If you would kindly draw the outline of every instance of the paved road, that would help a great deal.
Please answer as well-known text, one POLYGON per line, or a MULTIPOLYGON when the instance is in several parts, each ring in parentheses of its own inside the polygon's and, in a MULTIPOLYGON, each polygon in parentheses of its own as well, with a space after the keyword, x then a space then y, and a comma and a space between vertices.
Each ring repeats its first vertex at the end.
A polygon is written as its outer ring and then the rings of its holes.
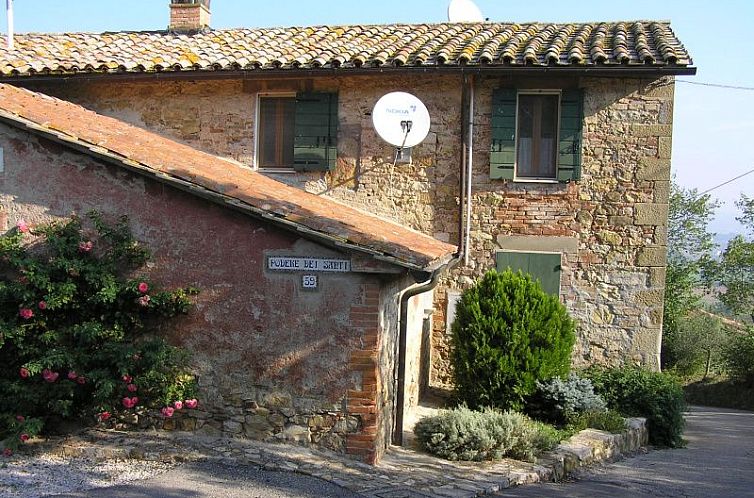
POLYGON ((698 407, 693 407, 687 415, 687 429, 685 434, 688 444, 687 449, 667 450, 657 450, 604 467, 583 473, 571 482, 561 484, 531 485, 500 492, 499 497, 596 498, 631 498, 641 496, 678 498, 735 498, 754 497, 754 413, 741 411, 698 407))
POLYGON ((232 467, 211 463, 199 463, 181 466, 154 478, 125 485, 91 490, 72 494, 60 495, 56 498, 236 498, 307 498, 311 497, 358 498, 356 494, 319 479, 292 473, 263 471, 251 466, 236 466, 232 467))

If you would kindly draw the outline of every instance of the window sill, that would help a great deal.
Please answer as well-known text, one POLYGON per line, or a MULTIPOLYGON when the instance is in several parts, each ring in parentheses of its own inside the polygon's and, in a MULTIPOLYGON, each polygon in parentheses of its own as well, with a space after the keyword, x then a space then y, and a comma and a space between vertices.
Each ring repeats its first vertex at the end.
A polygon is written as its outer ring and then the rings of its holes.
POLYGON ((514 178, 512 181, 515 183, 540 183, 555 184, 560 183, 559 180, 551 178, 514 178))
POLYGON ((257 168, 258 173, 264 173, 285 174, 292 174, 298 172, 292 168, 257 168))

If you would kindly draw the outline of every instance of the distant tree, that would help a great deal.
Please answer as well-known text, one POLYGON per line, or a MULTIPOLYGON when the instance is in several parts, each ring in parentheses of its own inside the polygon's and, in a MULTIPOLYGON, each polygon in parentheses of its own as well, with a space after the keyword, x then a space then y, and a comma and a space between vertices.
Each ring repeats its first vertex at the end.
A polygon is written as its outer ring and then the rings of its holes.
POLYGON ((691 311, 701 306, 701 296, 699 289, 703 286, 702 275, 712 260, 712 251, 714 247, 713 236, 707 229, 718 205, 709 195, 699 195, 695 189, 687 190, 672 182, 669 204, 668 251, 663 324, 663 340, 662 357, 663 367, 673 366, 677 360, 673 346, 678 343, 680 321, 691 311))
POLYGON ((676 334, 667 339, 667 348, 672 350, 675 362, 673 366, 674 372, 684 377, 695 377, 703 372, 703 379, 707 378, 713 369, 718 369, 722 361, 721 356, 723 350, 727 343, 728 333, 723 326, 722 319, 714 314, 703 311, 690 313, 679 320, 679 327, 676 334))
POLYGON ((736 204, 742 212, 742 216, 735 218, 743 224, 749 236, 740 235, 730 240, 723 254, 719 263, 714 266, 714 272, 712 276, 723 286, 718 299, 729 308, 732 313, 743 316, 754 322, 754 199, 743 195, 736 204))

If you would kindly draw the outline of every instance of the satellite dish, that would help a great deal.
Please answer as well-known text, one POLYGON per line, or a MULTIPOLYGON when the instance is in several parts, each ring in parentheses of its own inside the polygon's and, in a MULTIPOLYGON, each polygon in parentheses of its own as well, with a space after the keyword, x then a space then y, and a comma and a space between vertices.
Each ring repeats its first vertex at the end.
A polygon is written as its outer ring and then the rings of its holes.
POLYGON ((485 19, 481 11, 472 0, 451 0, 451 1, 448 7, 448 22, 484 22, 485 19))
POLYGON ((392 92, 381 97, 375 105, 372 114, 372 119, 375 130, 383 140, 399 148, 408 148, 416 146, 426 138, 430 128, 430 117, 427 109, 423 102, 413 95, 405 92, 392 92))

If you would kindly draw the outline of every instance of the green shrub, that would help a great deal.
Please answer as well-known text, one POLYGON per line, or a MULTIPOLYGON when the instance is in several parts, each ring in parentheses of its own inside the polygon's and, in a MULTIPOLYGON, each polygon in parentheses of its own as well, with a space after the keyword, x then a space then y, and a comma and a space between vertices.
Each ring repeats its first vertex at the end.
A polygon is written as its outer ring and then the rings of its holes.
POLYGON ((591 369, 586 371, 586 375, 591 379, 596 392, 603 397, 609 408, 616 410, 626 416, 647 418, 650 443, 658 446, 679 447, 683 445, 682 435, 684 426, 683 413, 686 407, 681 386, 677 379, 668 374, 630 367, 613 369, 591 369))
POLYGON ((723 354, 723 358, 724 366, 730 377, 737 381, 746 383, 750 386, 754 386, 754 328, 750 328, 745 334, 732 334, 729 343, 725 348, 723 354))
POLYGON ((423 448, 431 453, 450 460, 468 460, 472 461, 497 460, 507 456, 518 459, 532 461, 539 452, 550 449, 555 445, 558 432, 551 427, 533 421, 524 415, 516 412, 503 412, 488 408, 478 411, 471 410, 466 407, 460 407, 452 410, 445 410, 434 416, 424 418, 417 423, 414 429, 418 442, 423 448))
POLYGON ((579 413, 588 411, 593 412, 604 412, 607 408, 605 402, 600 396, 594 393, 594 389, 590 380, 571 373, 566 380, 556 377, 545 382, 536 381, 537 390, 527 402, 526 410, 529 415, 537 419, 559 424, 563 424, 571 417, 579 413))
POLYGON ((452 360, 455 386, 459 400, 473 408, 492 406, 502 409, 521 409, 524 401, 536 388, 535 382, 569 374, 572 347, 575 341, 574 325, 565 308, 556 297, 544 293, 539 285, 528 276, 508 271, 501 273, 492 270, 472 287, 463 293, 456 310, 456 318, 452 326, 452 360))
POLYGON ((116 414, 194 398, 194 382, 188 371, 185 353, 168 345, 155 332, 165 319, 188 311, 190 290, 161 291, 153 281, 132 277, 148 261, 149 253, 132 238, 126 218, 112 225, 105 223, 97 213, 90 213, 93 229, 85 231, 79 218, 74 217, 64 222, 31 228, 23 222, 0 238, 0 363, 0 399, 5 400, 0 407, 0 439, 9 451, 44 429, 45 424, 66 419, 107 420, 116 414))
POLYGON ((626 430, 626 420, 620 413, 614 410, 600 410, 596 411, 585 411, 574 413, 569 416, 567 421, 569 430, 576 432, 589 428, 615 433, 620 433, 626 430))

